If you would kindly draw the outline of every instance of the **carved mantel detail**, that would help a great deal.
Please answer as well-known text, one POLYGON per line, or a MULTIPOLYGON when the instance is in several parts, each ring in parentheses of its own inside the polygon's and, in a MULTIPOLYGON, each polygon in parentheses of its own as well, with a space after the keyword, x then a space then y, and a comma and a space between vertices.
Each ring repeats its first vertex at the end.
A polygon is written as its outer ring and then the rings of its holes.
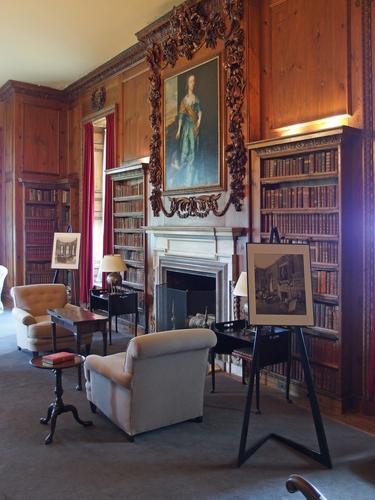
MULTIPOLYGON (((242 124, 244 120, 242 111, 245 95, 244 61, 245 57, 244 32, 242 25, 244 8, 242 0, 221 0, 218 9, 206 13, 201 3, 190 6, 185 4, 173 9, 169 22, 169 33, 166 39, 156 41, 148 37, 147 60, 151 71, 150 80, 151 125, 152 129, 149 170, 150 180, 153 187, 150 200, 154 215, 158 216, 161 212, 168 218, 176 214, 181 218, 192 217, 205 217, 212 213, 217 216, 223 216, 232 204, 236 211, 241 211, 245 193, 244 188, 245 168, 247 159, 242 128, 242 124), (162 142, 161 129, 162 118, 161 109, 161 88, 162 82, 161 73, 168 65, 174 67, 179 57, 191 60, 195 53, 203 47, 215 49, 219 40, 224 42, 225 104, 227 111, 228 134, 229 140, 225 150, 225 165, 230 175, 230 194, 224 208, 220 210, 217 203, 222 194, 211 194, 179 198, 170 196, 170 208, 166 208, 163 202, 162 185, 163 171, 161 161, 161 146, 162 142)), ((228 172, 224 168, 224 176, 228 172)))

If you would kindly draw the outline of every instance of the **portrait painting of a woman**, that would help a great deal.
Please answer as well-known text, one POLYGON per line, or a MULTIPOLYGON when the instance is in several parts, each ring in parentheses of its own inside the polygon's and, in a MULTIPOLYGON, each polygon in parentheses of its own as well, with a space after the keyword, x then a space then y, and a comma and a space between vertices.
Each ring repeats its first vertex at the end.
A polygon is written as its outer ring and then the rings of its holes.
POLYGON ((218 75, 218 59, 216 58, 210 61, 171 78, 165 80, 165 154, 164 187, 166 191, 179 190, 190 190, 198 187, 215 186, 220 183, 219 154, 218 148, 219 140, 218 75))

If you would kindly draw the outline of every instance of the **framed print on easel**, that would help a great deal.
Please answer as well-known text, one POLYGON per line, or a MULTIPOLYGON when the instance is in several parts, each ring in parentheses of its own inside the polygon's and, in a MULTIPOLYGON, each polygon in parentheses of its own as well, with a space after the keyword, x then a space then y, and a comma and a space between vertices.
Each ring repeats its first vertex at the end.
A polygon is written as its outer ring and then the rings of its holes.
POLYGON ((309 244, 266 244, 248 243, 247 248, 249 320, 250 324, 257 325, 263 325, 314 326, 314 321, 309 244))

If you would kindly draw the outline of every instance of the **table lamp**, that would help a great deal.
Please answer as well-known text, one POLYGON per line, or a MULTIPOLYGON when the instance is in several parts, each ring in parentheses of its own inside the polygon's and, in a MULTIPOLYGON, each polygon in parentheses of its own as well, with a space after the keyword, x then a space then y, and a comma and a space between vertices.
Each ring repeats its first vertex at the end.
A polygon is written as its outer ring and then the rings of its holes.
MULTIPOLYGON (((241 272, 234 289, 233 291, 233 295, 239 297, 246 297, 246 299, 248 294, 247 289, 247 272, 241 272)), ((248 306, 247 301, 246 301, 243 306, 243 312, 246 319, 247 321, 248 319, 248 306)))
POLYGON ((116 287, 122 285, 122 278, 120 272, 127 271, 128 268, 122 259, 121 255, 117 254, 113 254, 109 255, 105 255, 102 260, 99 271, 109 273, 107 276, 107 281, 108 287, 111 292, 115 291, 116 287))

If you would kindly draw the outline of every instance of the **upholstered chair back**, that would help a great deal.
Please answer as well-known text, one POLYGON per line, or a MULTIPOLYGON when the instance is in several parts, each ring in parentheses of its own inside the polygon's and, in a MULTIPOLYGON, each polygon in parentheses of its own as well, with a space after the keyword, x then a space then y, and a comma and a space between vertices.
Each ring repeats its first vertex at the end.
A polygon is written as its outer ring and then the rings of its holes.
POLYGON ((137 431, 174 423, 190 418, 192 408, 196 409, 195 415, 203 415, 203 405, 204 385, 207 369, 208 349, 216 344, 216 336, 210 329, 189 329, 154 333, 137 337, 131 340, 128 347, 125 360, 125 372, 132 374, 132 388, 133 392, 132 409, 132 420, 137 431), (141 423, 140 428, 136 425, 141 423))
POLYGON ((34 285, 16 286, 12 288, 12 293, 15 307, 22 309, 35 317, 46 315, 47 308, 56 308, 63 307, 67 302, 66 288, 64 284, 38 284, 34 285))

